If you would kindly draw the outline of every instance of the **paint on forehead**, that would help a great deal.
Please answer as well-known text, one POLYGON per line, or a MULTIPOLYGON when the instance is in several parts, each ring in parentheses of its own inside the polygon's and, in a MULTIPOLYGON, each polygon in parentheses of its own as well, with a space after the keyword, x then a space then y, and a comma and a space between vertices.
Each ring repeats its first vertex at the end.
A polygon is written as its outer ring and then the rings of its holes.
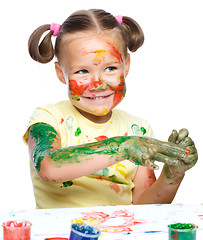
POLYGON ((120 62, 123 62, 122 55, 121 54, 114 45, 108 42, 107 43, 110 47, 109 54, 110 52, 110 55, 114 56, 116 58, 118 58, 116 59, 120 62))
POLYGON ((99 65, 102 61, 103 60, 105 59, 108 54, 109 56, 109 52, 103 49, 99 49, 94 51, 86 51, 84 48, 82 51, 82 56, 85 56, 89 54, 94 54, 94 56, 92 60, 92 61, 94 65, 99 65))
POLYGON ((115 46, 112 44, 108 42, 105 43, 110 47, 108 50, 100 49, 92 51, 86 51, 83 47, 82 52, 82 56, 85 56, 89 54, 95 54, 95 55, 92 60, 92 61, 94 65, 98 65, 109 55, 113 56, 115 58, 120 62, 123 62, 122 56, 115 46))

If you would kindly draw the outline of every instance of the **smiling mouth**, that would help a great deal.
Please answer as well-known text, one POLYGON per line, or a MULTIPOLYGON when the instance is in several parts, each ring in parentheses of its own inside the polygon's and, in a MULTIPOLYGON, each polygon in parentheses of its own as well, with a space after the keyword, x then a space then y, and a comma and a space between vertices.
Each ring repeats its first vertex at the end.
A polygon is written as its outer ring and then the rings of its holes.
POLYGON ((92 97, 82 96, 85 98, 89 99, 98 100, 106 98, 112 95, 113 93, 110 94, 105 96, 90 96, 92 97))

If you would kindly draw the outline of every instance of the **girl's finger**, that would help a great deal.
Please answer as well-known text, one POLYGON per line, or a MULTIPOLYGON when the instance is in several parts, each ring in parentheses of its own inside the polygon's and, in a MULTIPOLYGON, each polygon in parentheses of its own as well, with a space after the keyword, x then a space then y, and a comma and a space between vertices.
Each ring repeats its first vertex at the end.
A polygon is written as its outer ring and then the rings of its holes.
POLYGON ((185 138, 188 137, 189 133, 187 129, 184 128, 179 131, 176 143, 178 144, 180 142, 185 138))
POLYGON ((162 142, 157 149, 157 152, 167 156, 170 157, 172 157, 180 160, 184 160, 187 156, 188 155, 186 151, 187 151, 187 149, 183 147, 172 143, 162 142))
POLYGON ((159 166, 155 164, 154 165, 154 161, 150 159, 146 159, 148 160, 145 160, 145 166, 152 170, 158 170, 159 168, 159 166))
POLYGON ((197 151, 197 150, 193 144, 193 146, 189 146, 185 148, 187 149, 186 152, 188 155, 191 154, 198 152, 197 151), (188 150, 188 151, 187 152, 187 150, 188 150))
POLYGON ((165 163, 168 165, 176 166, 178 164, 178 160, 176 158, 170 157, 160 153, 154 153, 153 158, 153 160, 160 162, 165 163))
POLYGON ((186 159, 183 161, 187 164, 192 164, 194 166, 196 163, 198 159, 198 155, 196 151, 194 154, 192 154, 188 155, 186 159))
POLYGON ((175 130, 174 129, 168 139, 169 142, 176 143, 176 142, 178 136, 178 132, 175 130))
POLYGON ((192 146, 194 144, 193 140, 189 137, 187 137, 183 139, 178 145, 178 146, 189 147, 187 146, 192 146))

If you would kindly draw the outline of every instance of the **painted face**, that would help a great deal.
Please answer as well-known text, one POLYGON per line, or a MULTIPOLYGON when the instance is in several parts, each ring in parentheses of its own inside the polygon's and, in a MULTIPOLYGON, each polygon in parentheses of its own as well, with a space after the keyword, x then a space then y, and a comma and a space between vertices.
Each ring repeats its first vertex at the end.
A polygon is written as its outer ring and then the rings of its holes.
POLYGON ((74 106, 83 111, 96 116, 103 116, 109 114, 114 107, 123 99, 126 90, 125 81, 125 60, 122 54, 122 47, 118 44, 114 43, 109 37, 98 38, 94 37, 90 38, 82 37, 73 40, 67 44, 64 44, 63 60, 62 64, 63 74, 69 87, 69 97, 74 106))

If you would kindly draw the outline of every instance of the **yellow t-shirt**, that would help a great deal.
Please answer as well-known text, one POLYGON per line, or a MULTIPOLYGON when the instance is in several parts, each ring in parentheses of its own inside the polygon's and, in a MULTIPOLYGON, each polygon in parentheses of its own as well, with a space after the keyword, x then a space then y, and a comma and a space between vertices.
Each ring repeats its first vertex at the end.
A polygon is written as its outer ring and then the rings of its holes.
MULTIPOLYGON (((106 205, 125 205, 132 204, 132 190, 134 186, 133 180, 138 166, 127 160, 125 160, 114 165, 96 172, 92 174, 75 179, 66 183, 46 183, 40 179, 35 170, 33 164, 31 164, 31 175, 33 183, 35 197, 37 208, 56 208, 79 207, 106 205)), ((138 135, 153 136, 152 130, 147 122, 139 118, 130 115, 124 111, 115 109, 112 111, 112 115, 108 122, 101 124, 97 124, 87 119, 79 113, 75 107, 68 101, 63 101, 54 105, 50 104, 36 109, 30 119, 27 130, 23 138, 26 143, 28 139, 28 131, 29 127, 36 123, 42 122, 50 125, 61 135, 61 140, 62 148, 106 139, 117 136, 138 135)))

